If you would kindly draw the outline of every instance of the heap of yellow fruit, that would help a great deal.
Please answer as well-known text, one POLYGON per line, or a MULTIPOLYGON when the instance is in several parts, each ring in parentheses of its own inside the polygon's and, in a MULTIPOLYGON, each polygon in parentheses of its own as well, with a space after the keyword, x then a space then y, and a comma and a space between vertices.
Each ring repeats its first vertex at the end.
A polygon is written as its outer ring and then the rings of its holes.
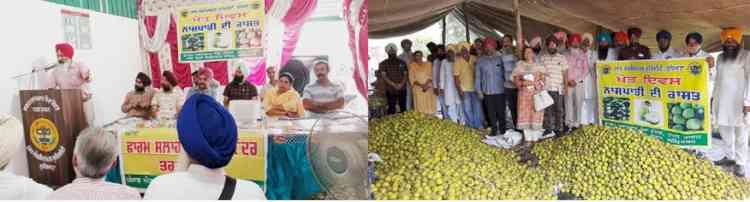
POLYGON ((709 162, 697 159, 676 147, 628 130, 599 127, 587 127, 562 138, 545 140, 534 147, 533 152, 540 157, 539 167, 534 168, 518 163, 519 158, 514 152, 490 146, 481 142, 479 132, 454 123, 415 112, 408 112, 371 121, 369 125, 369 150, 380 155, 384 161, 376 166, 376 174, 379 178, 372 187, 375 199, 510 199, 549 200, 557 199, 555 187, 562 187, 562 191, 587 199, 744 199, 750 197, 750 183, 723 172, 709 162))

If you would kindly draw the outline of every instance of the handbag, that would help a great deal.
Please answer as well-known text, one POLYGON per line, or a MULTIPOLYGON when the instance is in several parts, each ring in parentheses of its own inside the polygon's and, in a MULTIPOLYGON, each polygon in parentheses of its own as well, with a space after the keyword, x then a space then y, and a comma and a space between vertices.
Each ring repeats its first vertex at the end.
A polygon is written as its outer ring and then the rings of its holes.
POLYGON ((541 111, 555 103, 554 102, 554 101, 550 95, 547 90, 542 90, 542 91, 538 93, 533 96, 534 106, 535 110, 537 111, 541 111))

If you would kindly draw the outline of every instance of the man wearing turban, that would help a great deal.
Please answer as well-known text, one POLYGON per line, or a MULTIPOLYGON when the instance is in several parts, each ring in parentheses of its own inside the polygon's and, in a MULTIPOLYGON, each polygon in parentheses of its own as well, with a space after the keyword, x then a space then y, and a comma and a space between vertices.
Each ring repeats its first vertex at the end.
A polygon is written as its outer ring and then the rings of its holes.
POLYGON ((750 71, 750 54, 741 48, 742 36, 742 31, 735 27, 730 27, 724 29, 721 33, 721 40, 723 52, 719 55, 717 61, 716 88, 714 91, 713 120, 719 128, 720 134, 726 145, 722 148, 725 158, 715 163, 721 165, 731 165, 735 167, 735 174, 739 176, 744 176, 748 159, 748 138, 750 131, 748 120, 750 111, 750 94, 748 86, 748 74, 750 71), (745 92, 744 96, 738 95, 738 92, 745 92))
POLYGON ((613 42, 612 35, 611 33, 606 31, 602 31, 597 34, 597 45, 598 43, 597 52, 597 61, 611 61, 616 60, 617 56, 617 50, 616 46, 613 42))
POLYGON ((73 60, 75 50, 69 43, 60 43, 55 46, 58 62, 54 69, 51 73, 49 85, 50 88, 61 89, 80 89, 82 98, 84 102, 84 109, 85 117, 89 125, 94 124, 94 111, 93 102, 91 101, 92 95, 88 85, 91 81, 91 73, 88 67, 80 63, 73 60))
POLYGON ((467 42, 463 42, 458 45, 459 52, 455 58, 453 73, 455 84, 457 86, 459 94, 462 100, 463 106, 462 111, 464 115, 463 119, 466 120, 466 124, 470 127, 478 129, 483 128, 482 119, 482 111, 478 96, 475 90, 475 67, 476 57, 470 54, 471 45, 467 42))
POLYGON ((505 79, 502 57, 495 54, 497 45, 496 44, 495 39, 489 37, 484 39, 484 48, 483 55, 477 59, 475 73, 475 88, 480 98, 483 98, 485 107, 487 112, 487 120, 491 130, 489 136, 495 137, 495 136, 504 134, 506 130, 506 107, 505 89, 503 86, 505 79))
POLYGON ((640 28, 636 27, 632 27, 627 30, 628 40, 629 38, 629 44, 621 49, 619 52, 618 60, 638 60, 651 59, 651 54, 649 48, 639 43, 639 40, 641 37, 642 32, 640 28))
POLYGON ((439 75, 440 75, 440 83, 437 84, 442 91, 441 96, 443 96, 443 107, 445 116, 442 118, 448 119, 454 122, 459 123, 463 121, 463 115, 461 103, 462 103, 459 92, 459 88, 454 80, 454 65, 457 58, 456 56, 459 49, 458 45, 454 44, 449 44, 446 49, 446 57, 441 63, 439 75))
POLYGON ((397 57, 397 46, 390 42, 385 49, 389 57, 379 64, 379 70, 381 70, 387 86, 386 91, 386 96, 388 105, 387 114, 395 114, 397 105, 400 113, 406 111, 407 103, 406 96, 407 70, 407 64, 397 57))
POLYGON ((154 178, 145 192, 144 199, 151 200, 182 200, 186 199, 195 200, 214 200, 218 199, 229 200, 266 200, 263 191, 256 183, 243 180, 238 180, 226 175, 224 169, 230 162, 236 151, 238 136, 238 129, 234 119, 228 111, 212 97, 202 94, 197 94, 190 97, 185 103, 177 121, 178 138, 182 147, 178 164, 187 164, 187 170, 180 170, 154 178))
POLYGON ((0 200, 44 200, 52 191, 52 189, 44 185, 38 183, 27 177, 15 175, 9 171, 8 165, 13 157, 20 151, 26 151, 21 148, 24 143, 23 125, 20 120, 8 115, 0 114, 0 200))
POLYGON ((671 33, 665 30, 662 30, 657 33, 656 37, 658 45, 658 49, 655 55, 654 54, 654 59, 663 60, 676 58, 678 57, 678 53, 671 47, 671 43, 672 37, 671 33))
POLYGON ((225 88, 223 94, 224 98, 223 102, 224 106, 228 108, 231 101, 236 100, 251 100, 255 99, 258 95, 258 91, 255 86, 246 80, 245 81, 245 76, 250 73, 248 68, 242 64, 238 64, 235 69, 233 79, 225 88))
POLYGON ((127 114, 128 117, 138 117, 146 119, 149 119, 153 117, 152 109, 151 106, 155 92, 150 86, 151 84, 151 80, 145 73, 139 72, 137 75, 135 80, 134 91, 129 92, 126 96, 124 101, 121 107, 122 112, 127 114))
MULTIPOLYGON (((589 109, 583 107, 585 90, 583 83, 589 73, 591 67, 588 57, 581 46, 582 38, 580 34, 575 33, 570 35, 569 42, 570 42, 568 55, 566 55, 568 64, 567 78, 565 92, 565 120, 567 128, 574 129, 580 127, 582 124, 584 114, 589 114, 589 109)), ((586 121, 586 124, 590 124, 593 121, 586 121)), ((585 117, 589 119, 593 117, 585 117)))

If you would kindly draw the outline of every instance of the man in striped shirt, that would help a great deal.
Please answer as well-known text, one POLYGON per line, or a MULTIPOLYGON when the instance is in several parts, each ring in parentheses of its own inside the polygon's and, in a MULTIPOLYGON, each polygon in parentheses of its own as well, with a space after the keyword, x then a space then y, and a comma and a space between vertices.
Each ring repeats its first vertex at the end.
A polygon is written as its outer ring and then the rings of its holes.
POLYGON ((81 132, 81 135, 77 138, 73 155, 73 166, 78 178, 71 183, 64 186, 58 189, 48 196, 48 200, 141 200, 139 192, 134 189, 124 185, 111 183, 104 180, 106 174, 112 166, 117 156, 118 145, 116 135, 101 128, 88 128, 81 132))
POLYGON ((554 132, 559 135, 564 129, 564 98, 562 94, 564 90, 564 81, 567 81, 566 76, 567 75, 568 63, 567 59, 557 51, 558 40, 553 36, 546 38, 547 54, 541 55, 540 60, 546 71, 545 76, 545 88, 553 99, 555 103, 545 109, 544 116, 543 126, 545 130, 545 135, 551 132, 554 132))

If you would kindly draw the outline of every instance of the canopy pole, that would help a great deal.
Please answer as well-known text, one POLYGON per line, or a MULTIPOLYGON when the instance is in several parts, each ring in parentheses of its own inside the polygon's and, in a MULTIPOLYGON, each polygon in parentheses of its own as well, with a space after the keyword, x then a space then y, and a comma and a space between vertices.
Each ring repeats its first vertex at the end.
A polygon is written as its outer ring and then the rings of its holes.
POLYGON ((442 22, 442 36, 441 34, 442 40, 442 44, 445 44, 446 42, 446 21, 447 15, 443 17, 442 22))
POLYGON ((464 19, 465 29, 466 42, 471 43, 470 34, 469 26, 468 17, 466 13, 465 6, 466 3, 464 1, 462 4, 462 10, 464 19))
POLYGON ((519 0, 514 0, 513 2, 515 18, 516 18, 517 31, 516 36, 517 50, 517 57, 518 55, 520 59, 521 57, 522 59, 524 46, 523 39, 523 35, 522 28, 520 11, 519 6, 519 0))

